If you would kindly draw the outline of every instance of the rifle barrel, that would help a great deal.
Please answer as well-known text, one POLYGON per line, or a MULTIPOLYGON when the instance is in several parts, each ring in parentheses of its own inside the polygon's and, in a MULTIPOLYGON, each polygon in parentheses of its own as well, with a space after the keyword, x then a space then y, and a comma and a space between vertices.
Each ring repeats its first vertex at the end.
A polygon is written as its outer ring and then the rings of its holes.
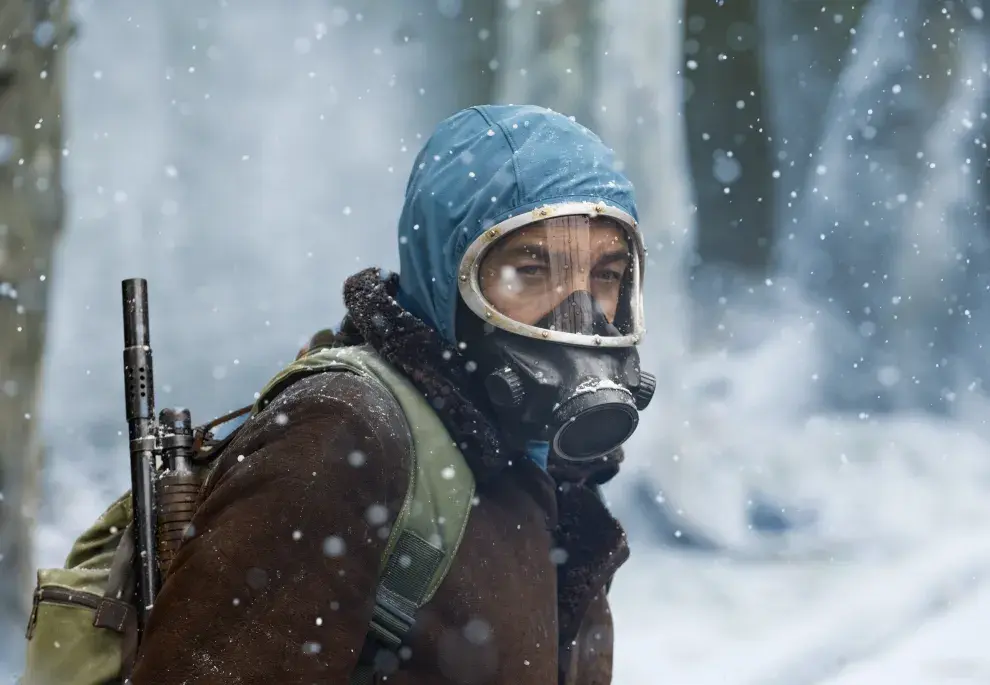
POLYGON ((149 327, 147 283, 145 279, 126 279, 122 283, 124 329, 124 363, 126 416, 128 425, 133 513, 133 531, 135 542, 134 566, 137 578, 138 620, 139 629, 143 630, 157 594, 159 578, 156 557, 155 527, 156 521, 155 480, 157 441, 157 428, 154 404, 154 382, 149 327))

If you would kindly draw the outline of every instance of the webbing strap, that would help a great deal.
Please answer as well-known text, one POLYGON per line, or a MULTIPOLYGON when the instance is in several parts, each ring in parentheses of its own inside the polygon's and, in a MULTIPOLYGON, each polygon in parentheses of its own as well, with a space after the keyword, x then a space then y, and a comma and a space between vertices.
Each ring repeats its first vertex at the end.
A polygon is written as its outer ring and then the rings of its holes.
POLYGON ((350 681, 352 685, 372 685, 376 672, 388 676, 398 668, 401 655, 400 649, 407 635, 414 625, 416 612, 426 600, 432 579, 444 563, 445 555, 443 551, 409 530, 404 530, 399 536, 385 566, 376 594, 375 605, 365 648, 362 652, 363 662, 355 669, 350 681))
POLYGON ((405 598, 418 609, 423 602, 429 589, 430 582, 441 565, 445 557, 443 550, 429 543, 411 530, 403 530, 399 537, 383 573, 380 586, 389 593, 405 598))

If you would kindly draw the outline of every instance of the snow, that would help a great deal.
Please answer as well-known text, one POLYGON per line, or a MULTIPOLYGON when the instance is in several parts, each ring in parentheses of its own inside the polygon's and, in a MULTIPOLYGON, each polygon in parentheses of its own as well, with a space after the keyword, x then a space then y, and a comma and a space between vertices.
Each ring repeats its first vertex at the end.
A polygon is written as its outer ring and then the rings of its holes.
MULTIPOLYGON (((744 562, 702 556, 646 551, 619 573, 611 594, 616 608, 616 685, 636 685, 654 682, 749 685, 802 685, 814 683, 844 685, 868 681, 843 679, 860 672, 880 678, 872 683, 918 683, 931 681, 903 679, 911 670, 901 660, 922 634, 952 631, 958 635, 980 635, 986 618, 972 607, 986 602, 990 589, 990 540, 981 534, 959 535, 888 560, 850 563, 822 559, 788 563, 744 562)), ((966 649, 965 640, 955 651, 990 667, 990 655, 977 652, 975 638, 966 649)), ((931 661, 953 658, 930 649, 924 652, 931 661)))
POLYGON ((872 660, 852 665, 836 678, 824 681, 823 685, 865 685, 877 683, 912 683, 916 685, 932 685, 948 683, 986 683, 990 678, 990 656, 986 651, 985 628, 990 605, 990 585, 982 585, 978 590, 941 614, 933 616, 915 632, 872 660))
MULTIPOLYGON (((990 434, 980 374, 985 365, 985 228, 969 209, 987 143, 972 139, 986 118, 986 43, 964 41, 959 82, 941 108, 904 77, 905 62, 917 58, 921 0, 874 0, 845 53, 808 61, 807 50, 825 50, 822 31, 791 41, 799 14, 776 3, 760 17, 778 52, 768 58, 781 163, 773 175, 785 237, 780 270, 765 281, 720 274, 732 287, 718 289, 704 272, 688 286, 682 267, 692 222, 676 109, 661 110, 628 154, 630 169, 651 169, 658 196, 645 206, 643 226, 652 226, 648 323, 651 327, 644 368, 660 371, 657 394, 627 449, 628 462, 606 494, 630 533, 633 554, 610 593, 616 621, 616 685, 842 685, 988 682, 990 657, 983 645, 990 608, 990 434), (907 139, 922 153, 892 170, 885 148, 907 139), (819 279, 824 264, 849 262, 863 268, 856 278, 819 279), (828 65, 847 65, 839 95, 827 97, 828 65), (900 322, 911 315, 921 331, 950 330, 945 336, 911 337, 900 322), (789 70, 808 64, 801 89, 789 70), (826 111, 832 127, 816 125, 826 111)), ((459 31, 488 36, 482 24, 416 23, 425 33, 400 53, 397 42, 425 4, 411 2, 393 19, 370 7, 365 15, 307 0, 287 14, 278 7, 200 8, 196 14, 116 1, 76 3, 82 27, 71 65, 67 148, 70 226, 52 281, 55 295, 43 417, 50 452, 45 481, 47 503, 36 540, 41 565, 59 564, 71 539, 127 486, 119 338, 119 279, 148 277, 160 402, 190 403, 197 422, 246 403, 307 335, 340 318, 340 281, 366 263, 393 267, 392 234, 407 170, 424 134, 470 90, 442 46, 459 31)), ((676 97, 679 80, 654 66, 679 55, 680 23, 633 0, 611 0, 608 16, 610 77, 597 95, 610 105, 600 131, 608 140, 624 140, 639 88, 661 103, 676 97)), ((729 152, 713 159, 712 176, 726 185, 747 172, 729 152)), ((323 546, 329 557, 347 553, 339 539, 329 536, 323 546)), ((823 21, 850 29, 850 21, 828 12, 823 21)), ((1 642, 15 645, 23 634, 17 625, 1 642)))

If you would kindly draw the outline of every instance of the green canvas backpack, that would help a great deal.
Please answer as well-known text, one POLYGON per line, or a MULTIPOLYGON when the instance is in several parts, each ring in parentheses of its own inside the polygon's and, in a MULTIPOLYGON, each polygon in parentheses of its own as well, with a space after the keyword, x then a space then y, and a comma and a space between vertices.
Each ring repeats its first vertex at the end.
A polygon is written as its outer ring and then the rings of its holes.
MULTIPOLYGON (((451 567, 473 506, 475 482, 469 467, 435 412, 415 387, 367 346, 313 349, 277 374, 262 391, 251 411, 255 415, 291 384, 312 374, 334 371, 356 373, 380 385, 394 396, 405 416, 412 436, 410 479, 403 505, 392 529, 381 564, 374 610, 362 659, 351 679, 352 685, 372 684, 376 671, 388 672, 400 665, 402 642, 414 623, 417 610, 431 599, 451 567)), ((75 541, 63 568, 39 570, 32 611, 27 630, 26 666, 20 685, 110 685, 125 682, 136 647, 135 613, 129 602, 134 590, 130 570, 134 546, 130 532, 131 510, 130 492, 120 497, 75 541)), ((215 463, 218 449, 209 461, 215 463)))

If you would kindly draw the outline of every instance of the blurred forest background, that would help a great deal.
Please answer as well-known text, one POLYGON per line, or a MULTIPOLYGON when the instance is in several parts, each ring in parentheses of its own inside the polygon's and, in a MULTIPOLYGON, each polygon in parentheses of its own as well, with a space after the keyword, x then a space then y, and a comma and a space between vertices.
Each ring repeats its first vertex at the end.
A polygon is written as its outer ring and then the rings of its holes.
POLYGON ((990 576, 990 464, 986 422, 990 309, 988 133, 990 34, 979 0, 330 0, 127 3, 120 0, 1 0, 0 25, 0 674, 17 671, 35 566, 60 565, 71 541, 129 483, 122 397, 120 279, 148 278, 159 403, 190 406, 197 424, 245 403, 313 332, 340 320, 342 279, 367 265, 397 266, 393 234, 411 161, 437 122, 464 106, 490 101, 540 104, 574 116, 613 145, 637 187, 648 248, 646 364, 662 379, 658 394, 627 452, 627 470, 607 492, 632 537, 634 555, 613 590, 618 628, 617 683, 717 683, 822 682, 925 621, 933 604, 951 605, 990 576))

